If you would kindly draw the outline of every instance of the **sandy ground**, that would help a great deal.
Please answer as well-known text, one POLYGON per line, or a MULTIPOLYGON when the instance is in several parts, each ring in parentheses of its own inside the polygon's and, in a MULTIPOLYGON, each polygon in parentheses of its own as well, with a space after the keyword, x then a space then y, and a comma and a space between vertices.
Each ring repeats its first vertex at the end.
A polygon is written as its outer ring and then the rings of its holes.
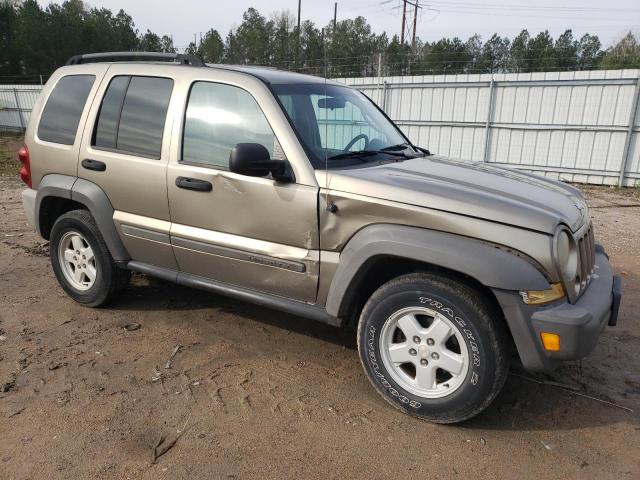
POLYGON ((605 331, 594 353, 583 361, 566 365, 549 376, 533 376, 514 367, 502 394, 482 416, 459 426, 439 426, 415 420, 391 408, 370 386, 358 362, 353 333, 138 275, 117 303, 106 309, 86 309, 64 296, 49 266, 48 246, 27 226, 18 195, 23 186, 14 177, 0 177, 0 479, 81 478, 137 479, 220 478, 419 478, 640 478, 640 200, 635 192, 598 188, 587 189, 599 241, 603 242, 624 282, 624 298, 619 326, 605 331), (181 345, 170 369, 164 367, 175 346, 181 345))

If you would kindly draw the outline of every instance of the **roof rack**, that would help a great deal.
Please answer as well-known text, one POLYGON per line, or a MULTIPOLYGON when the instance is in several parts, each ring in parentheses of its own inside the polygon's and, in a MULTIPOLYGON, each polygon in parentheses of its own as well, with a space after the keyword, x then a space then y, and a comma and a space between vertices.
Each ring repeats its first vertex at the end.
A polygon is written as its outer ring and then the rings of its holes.
POLYGON ((72 57, 67 61, 66 65, 73 65, 102 62, 148 62, 161 61, 178 63, 183 65, 198 66, 198 67, 206 65, 199 57, 192 55, 172 53, 146 52, 133 51, 129 52, 112 52, 96 53, 77 55, 72 57))

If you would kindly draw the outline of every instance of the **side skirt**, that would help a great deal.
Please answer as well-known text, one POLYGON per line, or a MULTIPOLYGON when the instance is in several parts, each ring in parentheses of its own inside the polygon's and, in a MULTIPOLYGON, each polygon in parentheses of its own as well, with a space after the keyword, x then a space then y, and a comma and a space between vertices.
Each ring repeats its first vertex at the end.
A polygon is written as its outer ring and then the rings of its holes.
POLYGON ((208 291, 274 309, 284 311, 291 314, 304 317, 334 326, 342 326, 341 319, 328 314, 323 307, 281 297, 215 281, 207 278, 135 261, 129 261, 126 267, 127 269, 186 286, 208 291))

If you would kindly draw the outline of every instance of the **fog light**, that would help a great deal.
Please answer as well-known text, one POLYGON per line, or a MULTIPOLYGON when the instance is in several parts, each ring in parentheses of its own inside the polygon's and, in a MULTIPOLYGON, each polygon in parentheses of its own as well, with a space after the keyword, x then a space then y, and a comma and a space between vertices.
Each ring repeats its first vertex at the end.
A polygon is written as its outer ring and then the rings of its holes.
POLYGON ((551 288, 546 290, 530 291, 521 291, 519 292, 524 302, 530 305, 541 305, 555 301, 564 297, 564 292, 561 283, 555 283, 551 284, 551 288))
POLYGON ((546 351, 560 351, 560 336, 556 334, 552 333, 545 332, 541 332, 540 334, 543 345, 546 351))

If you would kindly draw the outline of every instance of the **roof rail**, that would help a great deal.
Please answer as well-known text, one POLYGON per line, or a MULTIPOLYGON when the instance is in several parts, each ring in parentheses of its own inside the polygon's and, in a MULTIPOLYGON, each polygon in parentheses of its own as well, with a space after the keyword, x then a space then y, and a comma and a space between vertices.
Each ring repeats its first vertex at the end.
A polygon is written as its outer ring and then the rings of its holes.
POLYGON ((74 65, 101 62, 147 62, 162 61, 178 63, 183 65, 198 66, 205 66, 204 62, 199 57, 192 55, 172 53, 148 52, 133 51, 129 52, 112 52, 96 53, 77 55, 72 57, 67 61, 66 65, 74 65))

